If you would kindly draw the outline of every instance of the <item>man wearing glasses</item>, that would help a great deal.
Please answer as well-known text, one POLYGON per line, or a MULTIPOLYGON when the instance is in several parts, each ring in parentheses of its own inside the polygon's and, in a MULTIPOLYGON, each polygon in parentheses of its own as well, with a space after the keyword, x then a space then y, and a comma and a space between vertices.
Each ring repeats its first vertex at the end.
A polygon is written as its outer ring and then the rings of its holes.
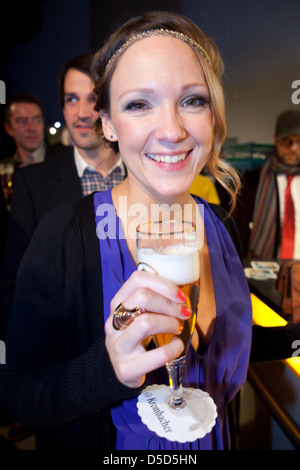
POLYGON ((288 259, 300 259, 300 110, 287 110, 280 114, 276 120, 274 140, 275 146, 262 167, 245 173, 243 177, 241 196, 234 215, 243 245, 244 255, 248 257, 288 259))

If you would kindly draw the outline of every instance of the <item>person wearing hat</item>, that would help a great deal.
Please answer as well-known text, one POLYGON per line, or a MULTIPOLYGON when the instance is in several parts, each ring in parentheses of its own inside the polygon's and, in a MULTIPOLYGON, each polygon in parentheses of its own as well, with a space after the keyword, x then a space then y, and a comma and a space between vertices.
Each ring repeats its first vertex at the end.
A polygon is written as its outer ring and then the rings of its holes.
POLYGON ((288 110, 281 113, 276 120, 274 140, 274 149, 268 156, 263 166, 245 173, 242 180, 242 191, 233 216, 236 222, 242 244, 244 255, 249 258, 257 258, 300 259, 300 110, 288 110))

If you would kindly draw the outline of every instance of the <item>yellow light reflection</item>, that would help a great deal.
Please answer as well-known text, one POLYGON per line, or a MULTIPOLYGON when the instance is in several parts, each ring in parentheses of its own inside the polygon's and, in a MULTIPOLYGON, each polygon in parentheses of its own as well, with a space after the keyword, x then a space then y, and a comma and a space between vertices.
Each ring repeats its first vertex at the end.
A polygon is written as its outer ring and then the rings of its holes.
MULTIPOLYGON (((259 325, 267 327, 274 326, 283 326, 288 323, 279 315, 275 312, 257 297, 253 294, 251 294, 253 313, 253 323, 259 325)), ((292 357, 284 361, 293 371, 300 379, 300 357, 292 357)), ((295 354, 297 354, 297 350, 295 350, 295 354)))

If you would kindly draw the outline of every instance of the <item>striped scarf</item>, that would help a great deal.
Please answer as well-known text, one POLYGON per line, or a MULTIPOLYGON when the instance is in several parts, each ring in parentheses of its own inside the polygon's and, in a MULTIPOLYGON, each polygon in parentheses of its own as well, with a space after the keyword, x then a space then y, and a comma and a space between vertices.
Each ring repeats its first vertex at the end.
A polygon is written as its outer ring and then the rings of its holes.
POLYGON ((277 173, 292 174, 296 174, 300 172, 299 166, 293 167, 286 165, 280 161, 274 152, 269 155, 266 163, 263 167, 260 176, 255 202, 253 216, 253 226, 250 237, 247 256, 251 257, 270 258, 274 256, 276 245, 277 226, 279 222, 278 217, 278 201, 276 177, 277 173))

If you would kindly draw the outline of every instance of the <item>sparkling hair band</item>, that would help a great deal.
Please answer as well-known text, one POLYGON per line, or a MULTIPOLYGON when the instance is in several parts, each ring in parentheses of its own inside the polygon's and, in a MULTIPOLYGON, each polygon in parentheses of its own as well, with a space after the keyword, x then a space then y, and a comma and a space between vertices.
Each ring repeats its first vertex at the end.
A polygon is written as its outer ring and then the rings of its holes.
POLYGON ((124 43, 122 45, 112 56, 106 66, 105 70, 107 70, 120 54, 129 46, 135 41, 143 39, 143 38, 152 37, 159 35, 163 35, 168 36, 179 39, 187 43, 198 51, 209 66, 211 66, 211 61, 208 54, 202 46, 188 36, 182 33, 176 31, 165 29, 151 29, 153 30, 148 30, 141 33, 137 33, 133 35, 124 43))

